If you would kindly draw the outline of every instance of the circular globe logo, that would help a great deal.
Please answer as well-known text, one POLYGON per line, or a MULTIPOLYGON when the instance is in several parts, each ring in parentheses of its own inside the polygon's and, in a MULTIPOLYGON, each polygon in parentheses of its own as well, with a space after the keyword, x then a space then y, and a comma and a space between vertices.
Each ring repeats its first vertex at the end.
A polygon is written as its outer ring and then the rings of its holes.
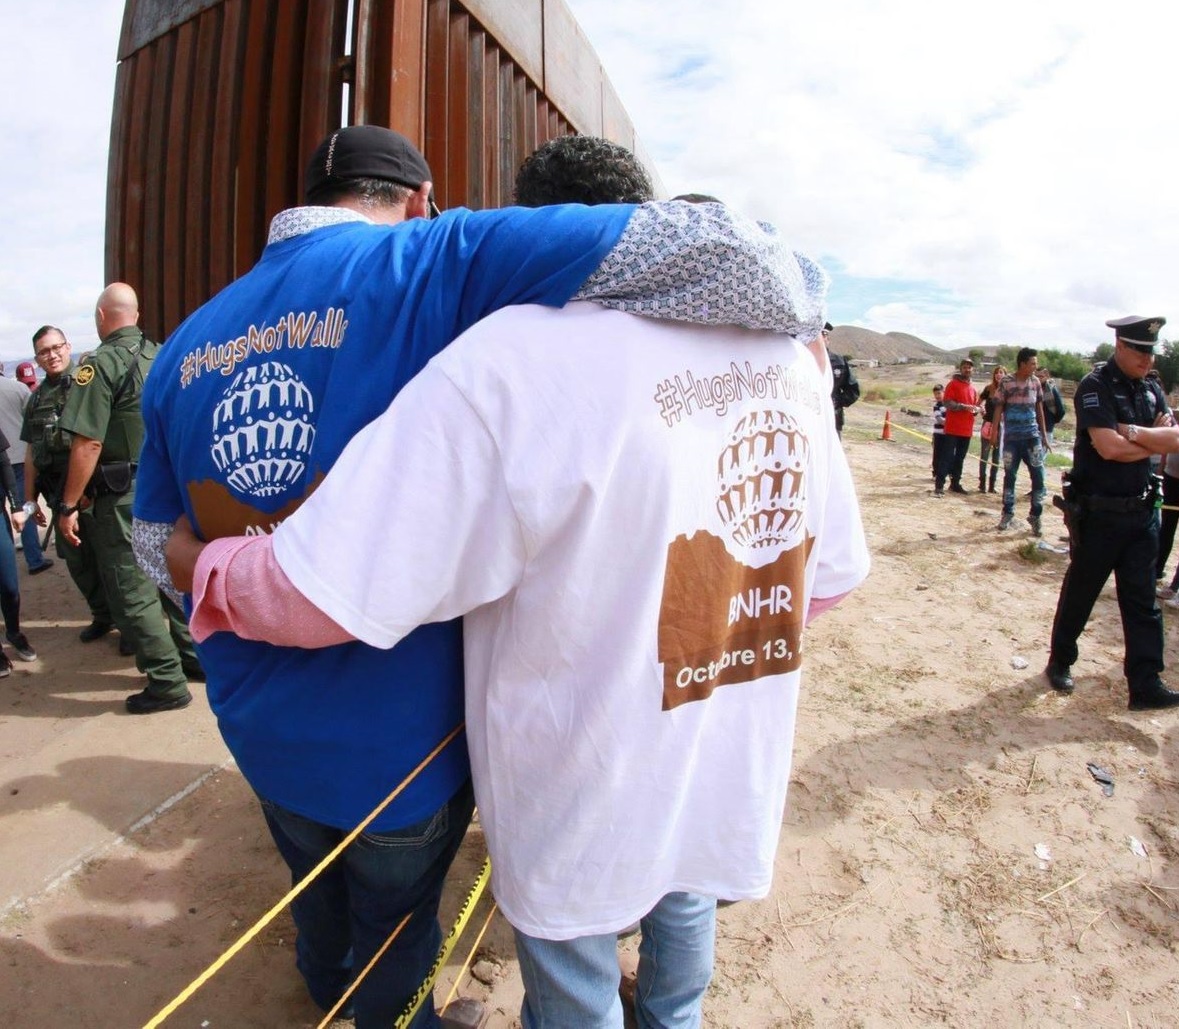
POLYGON ((738 545, 749 548, 789 549, 802 543, 805 534, 804 512, 806 504, 805 470, 809 452, 809 442, 794 418, 782 411, 761 411, 752 413, 741 419, 730 433, 718 461, 718 487, 717 510, 728 533, 738 545))
POLYGON ((245 369, 237 374, 223 394, 214 411, 212 458, 233 491, 253 497, 269 497, 288 490, 302 478, 315 435, 313 396, 301 379, 287 366, 277 362, 267 362, 245 369))

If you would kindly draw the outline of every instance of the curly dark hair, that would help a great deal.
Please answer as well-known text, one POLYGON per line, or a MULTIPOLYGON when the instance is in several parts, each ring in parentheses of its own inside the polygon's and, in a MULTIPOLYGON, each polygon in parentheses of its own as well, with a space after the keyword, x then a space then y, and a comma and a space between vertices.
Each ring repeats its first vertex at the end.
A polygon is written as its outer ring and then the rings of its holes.
POLYGON ((582 136, 562 136, 545 143, 527 158, 517 173, 515 185, 516 204, 526 207, 537 207, 565 203, 599 204, 608 203, 641 203, 653 199, 653 187, 649 176, 633 153, 620 145, 598 137, 582 136))

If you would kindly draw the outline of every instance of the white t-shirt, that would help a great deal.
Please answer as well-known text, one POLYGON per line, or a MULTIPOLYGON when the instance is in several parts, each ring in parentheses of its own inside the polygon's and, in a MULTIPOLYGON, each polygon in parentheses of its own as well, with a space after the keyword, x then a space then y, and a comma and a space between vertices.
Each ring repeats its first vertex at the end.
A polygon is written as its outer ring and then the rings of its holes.
POLYGON ((790 768, 803 626, 808 598, 842 595, 866 577, 868 557, 851 477, 834 429, 829 387, 804 347, 789 336, 653 322, 580 303, 558 310, 519 306, 489 317, 459 338, 405 388, 388 411, 353 440, 319 490, 275 532, 274 555, 297 588, 351 633, 373 645, 390 646, 419 623, 465 615, 467 731, 479 810, 492 857, 494 894, 510 923, 529 935, 553 939, 616 931, 639 919, 668 891, 691 891, 733 900, 768 892, 790 768), (323 547, 323 539, 357 540, 353 548, 323 547))

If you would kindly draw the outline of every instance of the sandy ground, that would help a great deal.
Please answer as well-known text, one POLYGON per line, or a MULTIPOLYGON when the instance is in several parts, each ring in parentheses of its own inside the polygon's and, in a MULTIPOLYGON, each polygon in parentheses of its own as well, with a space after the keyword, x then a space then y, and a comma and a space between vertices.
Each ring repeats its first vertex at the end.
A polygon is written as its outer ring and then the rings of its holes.
MULTIPOLYGON (((869 583, 810 630, 793 781, 771 897, 721 912, 715 981, 706 1003, 706 1025, 719 1027, 1048 1026, 1162 1027, 1179 1025, 1179 833, 1176 829, 1179 713, 1130 714, 1121 673, 1120 627, 1110 584, 1083 639, 1074 697, 1053 695, 1040 674, 1065 556, 1029 547, 1027 527, 996 534, 997 496, 930 496, 927 444, 903 431, 879 441, 884 408, 864 401, 851 410, 845 435, 875 562, 869 583), (1116 784, 1107 797, 1085 767, 1091 761, 1109 770, 1116 784)), ((0 684, 0 902, 0 1024, 10 1027, 143 1025, 281 896, 287 882, 248 791, 223 752, 201 695, 188 711, 131 720, 117 710, 135 679, 110 640, 84 648, 74 638, 84 616, 61 567, 25 583, 26 627, 43 658, 0 684)), ((314 1026, 318 1020, 293 967, 292 927, 284 913, 164 1023, 184 1027, 314 1026)), ((485 896, 443 974, 439 1002, 457 978, 459 995, 486 1000, 492 1029, 515 1027, 520 991, 510 934, 497 914, 475 951, 480 981, 460 969, 491 907, 485 896)), ((483 856, 477 826, 452 875, 447 917, 457 909, 483 856)), ((1048 509, 1045 537, 1053 545, 1062 530, 1058 512, 1048 509)), ((1176 646, 1176 611, 1166 610, 1168 649, 1176 646)))

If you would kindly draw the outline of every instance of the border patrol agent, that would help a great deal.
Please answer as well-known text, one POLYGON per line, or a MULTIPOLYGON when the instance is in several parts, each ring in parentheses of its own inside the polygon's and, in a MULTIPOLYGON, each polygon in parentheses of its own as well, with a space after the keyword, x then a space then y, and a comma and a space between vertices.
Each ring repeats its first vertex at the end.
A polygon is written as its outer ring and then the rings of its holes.
POLYGON ((58 529, 69 544, 80 546, 79 513, 94 522, 84 530, 93 540, 112 616, 121 634, 135 645, 137 668, 147 676, 146 689, 125 699, 128 712, 138 715, 184 707, 192 700, 186 679, 204 679, 182 613, 166 600, 134 560, 131 531, 136 465, 145 430, 139 404, 143 383, 159 347, 138 328, 138 300, 131 286, 114 282, 100 294, 95 315, 101 346, 81 364, 59 421, 63 429, 73 434, 68 470, 58 511, 58 529))
MULTIPOLYGON (((39 494, 44 496, 50 509, 56 511, 65 483, 71 445, 70 435, 61 428, 60 417, 73 384, 76 367, 72 359, 70 344, 60 329, 46 324, 33 335, 34 355, 46 373, 45 379, 34 391, 26 407, 20 438, 28 444, 25 460, 25 501, 18 521, 33 518, 39 526, 47 524, 36 499, 39 494)), ((92 519, 79 523, 80 546, 71 546, 64 542, 59 528, 55 524, 56 552, 65 562, 72 579, 86 601, 91 613, 91 623, 79 632, 82 643, 100 639, 114 627, 91 537, 92 519)))
POLYGON ((1116 331, 1114 357, 1082 379, 1074 399, 1077 421, 1074 467, 1065 488, 1064 505, 1070 529, 1071 558, 1058 599, 1046 675, 1054 689, 1067 695, 1075 689, 1070 667, 1078 657, 1077 641, 1111 572, 1115 578, 1125 643, 1124 672, 1128 682, 1130 710, 1147 710, 1179 706, 1179 694, 1162 684, 1164 634, 1154 591, 1159 525, 1156 501, 1160 495, 1150 460, 1151 455, 1179 450, 1179 435, 1160 384, 1148 376, 1164 318, 1133 315, 1105 323, 1116 331))

